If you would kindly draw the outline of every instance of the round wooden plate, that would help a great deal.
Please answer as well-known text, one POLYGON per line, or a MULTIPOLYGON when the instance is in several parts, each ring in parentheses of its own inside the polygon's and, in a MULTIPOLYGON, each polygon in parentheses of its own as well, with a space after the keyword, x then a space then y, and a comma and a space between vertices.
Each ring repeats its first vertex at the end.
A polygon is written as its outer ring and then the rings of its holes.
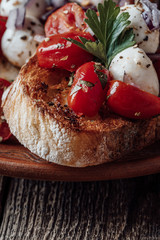
POLYGON ((65 181, 95 181, 117 179, 124 178, 128 178, 142 176, 152 174, 160 172, 160 141, 140 152, 132 154, 128 156, 124 159, 113 162, 91 167, 79 168, 66 167, 51 163, 47 162, 33 154, 27 149, 18 143, 15 139, 12 139, 6 143, 0 145, 0 174, 5 176, 22 178, 42 180, 65 181))

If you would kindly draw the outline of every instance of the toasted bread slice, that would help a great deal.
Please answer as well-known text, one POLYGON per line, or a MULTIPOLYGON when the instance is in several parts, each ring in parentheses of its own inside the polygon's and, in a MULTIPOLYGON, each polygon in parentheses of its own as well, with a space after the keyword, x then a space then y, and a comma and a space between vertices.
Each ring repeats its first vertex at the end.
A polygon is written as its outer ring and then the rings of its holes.
POLYGON ((142 149, 144 147, 153 143, 160 138, 160 116, 147 120, 129 120, 113 114, 109 114, 104 104, 99 113, 96 117, 89 119, 83 116, 81 117, 76 116, 72 110, 67 105, 67 94, 69 90, 67 78, 68 73, 62 70, 48 69, 42 68, 38 66, 37 57, 33 56, 27 64, 23 66, 16 81, 7 90, 3 96, 3 106, 4 114, 12 132, 22 144, 32 152, 48 161, 63 165, 75 167, 81 167, 100 164, 104 162, 113 161, 120 158, 133 151, 142 149))

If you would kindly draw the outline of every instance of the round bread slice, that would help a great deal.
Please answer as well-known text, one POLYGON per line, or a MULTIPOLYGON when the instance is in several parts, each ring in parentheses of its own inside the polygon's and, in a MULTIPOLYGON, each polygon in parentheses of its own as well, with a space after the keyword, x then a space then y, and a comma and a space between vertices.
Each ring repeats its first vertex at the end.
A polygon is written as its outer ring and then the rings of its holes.
POLYGON ((94 118, 89 119, 83 116, 79 117, 75 115, 73 111, 67 106, 67 95, 69 90, 68 83, 68 72, 62 70, 42 68, 38 66, 37 57, 33 56, 26 65, 23 66, 17 78, 11 86, 6 91, 3 96, 3 109, 5 117, 13 134, 19 141, 22 144, 35 154, 48 161, 63 165, 75 167, 82 167, 100 164, 105 162, 114 161, 133 151, 142 149, 144 147, 151 144, 160 138, 160 117, 155 117, 149 120, 129 120, 113 114, 109 114, 105 104, 94 118))

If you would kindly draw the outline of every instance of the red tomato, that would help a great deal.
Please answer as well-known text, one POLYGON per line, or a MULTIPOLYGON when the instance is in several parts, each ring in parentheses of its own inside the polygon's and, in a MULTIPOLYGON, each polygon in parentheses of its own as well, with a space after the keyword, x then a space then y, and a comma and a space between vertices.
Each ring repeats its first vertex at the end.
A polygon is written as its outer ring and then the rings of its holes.
POLYGON ((71 38, 76 40, 80 42, 79 36, 84 37, 93 41, 95 41, 93 37, 88 33, 80 32, 79 32, 77 36, 77 32, 71 32, 69 33, 59 34, 52 36, 48 37, 48 41, 44 40, 39 46, 37 50, 38 61, 40 66, 42 67, 51 68, 55 67, 62 68, 71 72, 75 71, 78 67, 86 62, 93 60, 93 56, 81 48, 63 38, 71 38))
POLYGON ((84 23, 85 13, 83 10, 78 4, 74 3, 68 3, 50 15, 46 22, 45 27, 45 32, 46 36, 50 36, 51 35, 60 33, 61 34, 66 32, 84 30, 87 26, 85 22, 84 23))
POLYGON ((4 33, 6 29, 6 25, 7 17, 1 16, 0 17, 0 56, 2 54, 1 45, 1 40, 4 33))
POLYGON ((3 141, 8 140, 11 135, 8 125, 4 119, 3 118, 3 112, 1 106, 1 101, 2 95, 4 91, 10 84, 11 83, 6 80, 0 78, 0 142, 3 141))
POLYGON ((110 81, 109 88, 109 89, 107 93, 108 98, 107 105, 109 106, 110 110, 120 115, 128 118, 139 119, 145 119, 150 118, 156 115, 160 114, 160 98, 147 92, 140 90, 140 89, 133 86, 117 80, 110 81))
POLYGON ((77 114, 79 115, 83 114, 90 117, 96 115, 99 109, 103 103, 106 97, 107 91, 107 83, 110 79, 110 75, 107 69, 104 68, 101 64, 93 62, 88 62, 83 65, 76 71, 73 84, 70 90, 68 97, 68 104, 71 109, 77 114))

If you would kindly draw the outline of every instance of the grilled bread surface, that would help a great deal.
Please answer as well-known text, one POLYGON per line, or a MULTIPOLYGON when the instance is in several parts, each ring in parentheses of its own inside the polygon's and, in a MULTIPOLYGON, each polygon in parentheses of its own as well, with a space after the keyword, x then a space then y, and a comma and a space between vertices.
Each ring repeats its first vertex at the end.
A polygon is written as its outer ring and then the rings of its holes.
POLYGON ((100 110, 98 115, 91 119, 84 116, 78 117, 67 105, 67 95, 69 90, 68 83, 68 72, 62 70, 42 68, 38 66, 37 57, 33 56, 26 65, 23 66, 16 80, 6 91, 3 96, 3 106, 4 114, 12 132, 22 144, 32 152, 48 161, 63 165, 75 167, 83 167, 91 165, 95 165, 115 160, 121 158, 132 151, 139 150, 146 146, 151 144, 160 138, 160 116, 147 120, 129 120, 113 114, 108 113, 105 103, 100 110))

